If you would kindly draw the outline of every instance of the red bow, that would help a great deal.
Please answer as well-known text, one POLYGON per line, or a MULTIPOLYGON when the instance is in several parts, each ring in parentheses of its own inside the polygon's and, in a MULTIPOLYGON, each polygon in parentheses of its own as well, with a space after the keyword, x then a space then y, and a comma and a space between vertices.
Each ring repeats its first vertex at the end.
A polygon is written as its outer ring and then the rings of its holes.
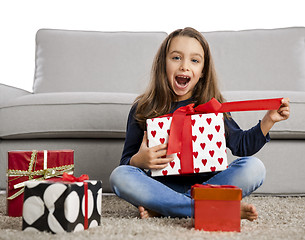
POLYGON ((79 177, 78 178, 73 175, 67 174, 69 173, 64 172, 63 175, 62 181, 73 182, 84 182, 85 180, 89 180, 89 176, 85 174, 84 174, 79 177))
POLYGON ((192 138, 191 115, 194 114, 217 113, 240 111, 243 111, 274 110, 280 107, 282 98, 270 99, 256 100, 240 101, 232 102, 220 103, 213 97, 209 102, 200 105, 194 108, 194 104, 190 104, 186 106, 178 108, 173 114, 164 115, 167 117, 172 115, 172 119, 168 143, 167 155, 169 155, 180 152, 181 154, 181 172, 184 174, 193 172, 192 149, 192 138))
POLYGON ((169 155, 174 153, 181 152, 184 137, 191 133, 190 126, 190 118, 188 119, 187 115, 195 114, 215 113, 219 113, 239 111, 247 111, 270 110, 274 110, 280 108, 282 98, 270 99, 256 100, 240 101, 232 102, 220 103, 213 97, 209 102, 200 105, 194 108, 194 104, 190 104, 186 106, 180 108, 175 111, 172 115, 172 120, 168 144, 168 149, 167 154, 169 155))

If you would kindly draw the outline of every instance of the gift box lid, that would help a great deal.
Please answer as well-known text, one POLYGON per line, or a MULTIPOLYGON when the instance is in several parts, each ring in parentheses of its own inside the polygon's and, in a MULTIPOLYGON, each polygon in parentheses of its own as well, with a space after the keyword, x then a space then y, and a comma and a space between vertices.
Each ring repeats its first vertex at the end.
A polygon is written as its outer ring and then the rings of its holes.
POLYGON ((208 185, 196 184, 192 186, 191 194, 193 199, 196 200, 224 200, 233 201, 235 200, 240 201, 242 198, 242 190, 239 188, 235 186, 229 185, 208 185))

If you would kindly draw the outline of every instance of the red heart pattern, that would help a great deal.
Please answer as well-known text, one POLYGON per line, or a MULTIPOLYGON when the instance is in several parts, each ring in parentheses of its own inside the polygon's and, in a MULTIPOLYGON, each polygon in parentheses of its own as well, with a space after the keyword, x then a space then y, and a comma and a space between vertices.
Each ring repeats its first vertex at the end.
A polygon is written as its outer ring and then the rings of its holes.
POLYGON ((210 150, 209 153, 211 157, 213 157, 215 152, 214 150, 210 150))
POLYGON ((196 122, 196 120, 195 119, 191 119, 191 123, 193 127, 194 126, 196 122))
MULTIPOLYGON (((205 172, 210 172, 221 171, 227 168, 226 147, 225 136, 223 124, 222 114, 216 114, 197 114, 191 116, 192 135, 191 136, 192 140, 193 169, 194 173, 205 172)), ((147 119, 147 128, 149 145, 151 147, 161 144, 167 143, 170 132, 170 128, 172 117, 161 117, 153 119, 147 119)), ((181 168, 180 161, 185 161, 183 160, 180 151, 170 156, 175 158, 170 162, 166 168, 159 170, 152 170, 152 176, 164 176, 182 173, 181 168)))
POLYGON ((200 143, 200 145, 203 151, 205 149, 206 143, 200 143))
POLYGON ((215 128, 218 133, 220 130, 220 125, 216 125, 215 128))
POLYGON ((202 163, 205 167, 207 163, 207 159, 202 159, 202 163))
POLYGON ((172 160, 170 163, 171 168, 174 168, 175 164, 174 160, 173 162, 172 160))
POLYGON ((202 134, 204 130, 204 127, 199 127, 199 130, 202 134))

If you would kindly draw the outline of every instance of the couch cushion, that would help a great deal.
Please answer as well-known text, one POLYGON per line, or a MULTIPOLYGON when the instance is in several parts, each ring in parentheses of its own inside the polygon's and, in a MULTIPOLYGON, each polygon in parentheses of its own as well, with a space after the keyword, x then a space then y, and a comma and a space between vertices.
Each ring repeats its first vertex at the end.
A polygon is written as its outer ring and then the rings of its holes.
POLYGON ((34 84, 33 89, 34 93, 61 92, 114 92, 141 93, 147 85, 150 78, 150 73, 153 59, 161 43, 168 34, 161 32, 104 32, 82 31, 41 29, 37 32, 36 41, 36 64, 34 84))
POLYGON ((75 92, 77 93, 56 93, 34 94, 20 97, 6 105, 0 107, 0 138, 5 139, 42 138, 124 138, 128 113, 136 96, 135 94, 113 93, 95 93, 91 92, 83 93, 75 92))
POLYGON ((305 91, 305 27, 296 27, 294 28, 288 28, 269 30, 255 30, 237 31, 211 32, 203 33, 210 45, 217 72, 221 82, 221 88, 226 91, 251 90, 260 90, 305 91))
MULTIPOLYGON (((304 122, 305 116, 305 92, 287 91, 228 91, 223 93, 223 94, 227 101, 238 101, 247 100, 264 99, 273 98, 288 97, 290 100, 290 116, 288 120, 279 122, 274 125, 271 130, 270 133, 271 138, 276 139, 305 139, 305 126, 304 122)), ((266 112, 267 111, 250 111, 246 112, 232 112, 232 116, 242 129, 248 129, 258 123, 258 120, 262 119, 266 112)))
MULTIPOLYGON (((128 113, 133 102, 137 95, 133 94, 115 93, 97 93, 89 92, 85 94, 76 92, 78 93, 55 93, 33 94, 20 97, 4 106, 0 107, 0 138, 5 139, 46 138, 124 138, 128 113)), ((227 101, 234 101, 271 98, 284 97, 289 97, 291 102, 291 114, 288 120, 275 124, 270 133, 272 138, 277 139, 305 139, 305 125, 302 123, 305 118, 305 94, 300 92, 258 91, 228 91, 223 93, 227 101)), ((248 129, 255 125, 264 115, 267 111, 254 111, 250 112, 233 112, 232 115, 242 129, 248 129)))

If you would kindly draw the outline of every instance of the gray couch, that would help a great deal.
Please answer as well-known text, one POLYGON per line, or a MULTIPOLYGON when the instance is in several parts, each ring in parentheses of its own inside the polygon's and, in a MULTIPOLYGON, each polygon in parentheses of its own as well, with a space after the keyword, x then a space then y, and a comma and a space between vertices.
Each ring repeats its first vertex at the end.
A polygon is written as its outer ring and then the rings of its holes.
MULTIPOLYGON (((0 84, 0 189, 6 189, 7 152, 11 150, 54 149, 75 149, 75 175, 86 173, 93 179, 102 179, 104 192, 110 192, 108 178, 111 172, 119 163, 124 141, 126 123, 129 110, 136 96, 143 92, 149 81, 150 70, 153 58, 160 44, 167 34, 163 32, 97 32, 42 29, 38 31, 36 39, 36 63, 33 92, 28 92, 23 90, 0 84)), ((267 169, 267 179, 257 193, 296 194, 305 193, 305 125, 303 121, 305 106, 305 27, 268 30, 253 30, 233 32, 211 32, 203 33, 210 44, 223 93, 228 101, 280 97, 289 97, 291 101, 291 116, 289 120, 277 124, 271 131, 272 140, 256 155, 264 162, 267 169)), ((232 113, 235 120, 245 129, 255 125, 265 112, 232 113)), ((229 153, 229 160, 233 158, 229 153)))

